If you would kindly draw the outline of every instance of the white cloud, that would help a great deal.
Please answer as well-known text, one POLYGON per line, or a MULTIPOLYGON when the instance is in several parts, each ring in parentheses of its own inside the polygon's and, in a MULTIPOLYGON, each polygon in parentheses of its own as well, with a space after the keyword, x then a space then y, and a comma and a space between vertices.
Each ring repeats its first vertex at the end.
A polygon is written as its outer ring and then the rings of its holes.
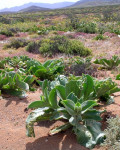
POLYGON ((54 0, 45 0, 45 2, 42 0, 34 0, 36 1, 30 0, 0 0, 0 9, 13 7, 14 6, 19 6, 25 4, 25 3, 34 2, 48 3, 53 3, 65 1, 74 2, 78 1, 76 0, 56 0, 58 1, 54 0))

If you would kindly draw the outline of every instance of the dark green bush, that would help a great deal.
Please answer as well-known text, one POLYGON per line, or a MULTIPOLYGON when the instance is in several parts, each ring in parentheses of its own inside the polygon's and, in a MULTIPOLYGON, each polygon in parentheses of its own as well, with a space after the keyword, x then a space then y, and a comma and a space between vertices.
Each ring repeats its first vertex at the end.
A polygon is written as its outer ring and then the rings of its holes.
POLYGON ((69 39, 68 38, 64 36, 57 35, 48 39, 45 39, 41 41, 41 46, 39 50, 41 54, 48 55, 50 56, 53 55, 61 53, 66 53, 67 51, 67 50, 69 43, 69 39))
POLYGON ((52 37, 48 39, 45 39, 41 41, 41 45, 39 50, 41 54, 45 55, 49 55, 49 56, 57 54, 62 53, 73 55, 87 56, 91 54, 91 50, 87 48, 85 48, 83 44, 80 41, 76 40, 71 40, 64 36, 57 35, 57 36, 52 37))
POLYGON ((17 38, 19 39, 12 39, 10 43, 5 45, 4 48, 5 49, 9 48, 13 48, 17 49, 21 47, 24 47, 28 45, 29 41, 26 41, 26 40, 22 38, 17 38))
POLYGON ((105 40, 107 38, 102 35, 104 34, 100 34, 98 35, 93 39, 96 40, 105 40))
POLYGON ((116 34, 119 35, 120 35, 120 29, 112 29, 111 32, 116 34))
POLYGON ((86 56, 90 55, 91 54, 91 50, 88 48, 86 48, 83 44, 83 43, 78 40, 71 40, 70 39, 69 44, 67 48, 67 54, 75 55, 86 56))
POLYGON ((30 42, 27 47, 26 49, 28 52, 35 53, 40 53, 44 55, 45 56, 52 56, 57 54, 64 53, 68 55, 74 55, 87 56, 91 54, 91 50, 87 48, 78 40, 71 40, 65 36, 56 35, 56 36, 41 40, 41 41, 34 42, 30 42))
POLYGON ((36 42, 34 41, 31 42, 27 45, 26 50, 27 51, 31 53, 39 53, 40 43, 42 42, 38 41, 36 42))
POLYGON ((13 31, 7 30, 2 30, 1 32, 0 30, 0 34, 5 35, 8 37, 15 35, 11 32, 13 31))
POLYGON ((70 15, 70 22, 68 22, 70 23, 66 22, 66 27, 69 28, 71 27, 73 29, 77 29, 79 26, 79 18, 76 16, 72 15, 71 17, 70 15))
POLYGON ((91 33, 92 34, 97 32, 97 28, 95 23, 89 22, 91 23, 81 22, 83 23, 79 24, 79 27, 77 29, 78 32, 91 33))

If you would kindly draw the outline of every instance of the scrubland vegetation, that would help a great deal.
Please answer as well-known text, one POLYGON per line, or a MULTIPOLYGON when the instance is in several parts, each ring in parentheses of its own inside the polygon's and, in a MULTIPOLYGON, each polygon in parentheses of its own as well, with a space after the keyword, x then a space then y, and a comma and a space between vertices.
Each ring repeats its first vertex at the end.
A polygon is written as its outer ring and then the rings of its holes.
POLYGON ((94 35, 93 41, 104 41, 111 38, 104 33, 113 34, 118 38, 120 34, 120 5, 116 6, 104 6, 91 8, 52 10, 42 12, 9 14, 0 16, 0 41, 8 41, 3 46, 3 51, 7 51, 12 48, 15 52, 19 50, 23 51, 23 49, 29 53, 37 55, 47 59, 44 63, 24 55, 25 56, 13 56, 15 57, 8 56, 3 58, 2 53, 0 56, 0 96, 4 97, 7 94, 12 95, 12 97, 17 96, 20 98, 26 98, 28 92, 36 92, 37 88, 41 90, 40 100, 36 101, 35 98, 28 106, 27 110, 30 110, 26 122, 26 126, 27 136, 31 137, 35 137, 34 124, 44 120, 53 121, 62 120, 64 124, 61 126, 57 126, 50 130, 49 134, 53 135, 68 129, 73 131, 79 144, 87 148, 92 149, 97 145, 100 145, 100 147, 112 150, 119 149, 120 144, 119 137, 119 127, 120 121, 119 116, 112 118, 105 118, 108 124, 104 132, 103 127, 103 115, 108 112, 104 110, 105 106, 113 104, 115 101, 113 93, 120 92, 119 84, 117 84, 120 79, 119 69, 120 65, 120 57, 116 55, 109 56, 96 58, 92 48, 88 48, 78 36, 87 34, 91 36, 94 35), (114 72, 114 77, 110 78, 105 76, 101 79, 100 71, 103 73, 109 71, 114 72))

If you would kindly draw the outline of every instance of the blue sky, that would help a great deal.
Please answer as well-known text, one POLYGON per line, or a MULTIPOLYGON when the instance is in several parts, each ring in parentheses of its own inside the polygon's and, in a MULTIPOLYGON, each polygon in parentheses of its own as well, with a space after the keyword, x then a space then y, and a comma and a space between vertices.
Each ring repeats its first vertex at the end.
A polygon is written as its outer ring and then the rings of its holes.
POLYGON ((40 0, 0 0, 0 9, 14 7, 12 6, 17 6, 27 3, 31 2, 35 2, 48 3, 53 3, 65 1, 75 2, 79 0, 56 0, 58 1, 54 0, 44 0, 46 1, 40 0))

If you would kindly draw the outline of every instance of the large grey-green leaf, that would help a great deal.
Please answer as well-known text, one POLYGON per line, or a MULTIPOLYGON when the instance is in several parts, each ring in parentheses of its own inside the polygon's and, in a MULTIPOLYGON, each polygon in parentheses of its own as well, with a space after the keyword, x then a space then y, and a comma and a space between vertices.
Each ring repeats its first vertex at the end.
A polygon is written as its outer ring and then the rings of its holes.
POLYGON ((80 125, 76 127, 75 125, 73 128, 73 129, 77 137, 78 143, 86 147, 91 149, 95 147, 94 146, 97 144, 101 144, 99 143, 103 142, 104 136, 104 134, 101 130, 101 124, 97 122, 93 121, 88 121, 87 124, 87 126, 86 126, 79 124, 80 125))
POLYGON ((96 144, 90 147, 94 147, 97 143, 98 144, 102 143, 105 137, 105 134, 102 132, 101 127, 101 123, 100 122, 92 121, 88 121, 87 120, 86 125, 88 129, 92 135, 92 140, 95 142, 92 142, 96 144))
POLYGON ((89 110, 82 115, 82 119, 85 120, 92 120, 101 121, 102 119, 100 116, 101 112, 95 109, 91 109, 93 110, 89 110))
POLYGON ((56 86, 58 96, 62 99, 65 100, 66 98, 66 96, 65 87, 61 85, 57 85, 59 86, 56 86))
POLYGON ((86 101, 81 104, 82 110, 82 114, 83 114, 89 110, 90 109, 97 105, 98 105, 96 101, 94 100, 88 100, 86 101))
POLYGON ((71 116, 70 115, 65 108, 59 107, 61 108, 56 109, 53 113, 53 114, 50 119, 50 120, 54 120, 63 119, 69 120, 71 116))
POLYGON ((47 107, 43 108, 41 108, 37 109, 30 113, 30 114, 26 120, 26 124, 27 136, 31 137, 35 137, 34 128, 34 123, 39 121, 48 120, 49 120, 52 114, 53 113, 51 109, 47 107))
POLYGON ((45 101, 47 100, 43 97, 45 96, 41 96, 41 99, 39 101, 35 101, 31 103, 28 107, 30 109, 32 109, 35 108, 33 109, 38 108, 49 107, 50 105, 48 101, 45 101))
POLYGON ((83 89, 82 89, 80 97, 84 97, 83 98, 84 101, 90 99, 92 94, 93 94, 94 90, 94 85, 93 78, 89 75, 85 75, 85 80, 83 84, 83 89))
POLYGON ((44 80, 42 84, 42 91, 44 95, 44 93, 46 88, 48 88, 49 82, 48 80, 44 80))
POLYGON ((16 84, 20 89, 28 91, 29 89, 29 85, 26 83, 22 81, 17 81, 16 84))
POLYGON ((73 101, 75 103, 77 103, 79 100, 76 95, 72 92, 67 96, 67 99, 69 99, 73 101))
POLYGON ((72 91, 79 99, 80 95, 80 88, 78 86, 77 81, 71 81, 67 83, 65 87, 66 87, 66 96, 68 96, 72 91))
POLYGON ((54 129, 49 132, 49 135, 54 135, 62 131, 64 131, 71 127, 71 124, 69 123, 67 123, 54 129))
POLYGON ((57 93, 55 88, 51 90, 49 94, 49 102, 52 108, 56 109, 57 108, 58 108, 57 93))
POLYGON ((29 85, 33 83, 37 78, 32 75, 28 75, 24 80, 24 82, 28 83, 29 85))
POLYGON ((71 116, 75 115, 75 110, 74 112, 75 104, 72 100, 63 100, 62 103, 70 115, 73 115, 71 116))

